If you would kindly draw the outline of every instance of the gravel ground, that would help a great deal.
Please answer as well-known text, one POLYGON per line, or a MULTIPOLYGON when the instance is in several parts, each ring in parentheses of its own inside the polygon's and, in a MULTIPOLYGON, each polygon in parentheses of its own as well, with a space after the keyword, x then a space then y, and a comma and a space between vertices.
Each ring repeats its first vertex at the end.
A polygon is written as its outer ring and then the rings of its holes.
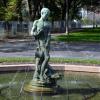
MULTIPOLYGON (((77 43, 79 42, 75 43, 59 42, 52 42, 51 45, 50 56, 53 57, 71 58, 89 59, 100 59, 100 43, 77 43)), ((36 47, 36 43, 34 41, 30 40, 26 41, 27 40, 16 40, 18 41, 12 40, 10 40, 6 42, 0 42, 0 57, 30 57, 34 56, 35 49, 36 47)))

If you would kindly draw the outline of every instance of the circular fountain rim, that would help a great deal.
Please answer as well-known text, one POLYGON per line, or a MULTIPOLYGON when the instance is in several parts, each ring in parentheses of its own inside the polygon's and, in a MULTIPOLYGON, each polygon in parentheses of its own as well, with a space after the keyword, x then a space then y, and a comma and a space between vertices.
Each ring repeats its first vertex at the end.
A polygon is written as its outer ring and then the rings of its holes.
MULTIPOLYGON (((96 73, 100 73, 100 66, 92 66, 82 65, 78 65, 72 64, 74 65, 70 64, 50 64, 53 69, 63 71, 67 71, 80 72, 96 73)), ((11 64, 7 65, 0 65, 0 72, 1 72, 5 71, 3 72, 7 71, 5 72, 10 71, 8 72, 19 70, 23 71, 27 68, 29 68, 29 70, 34 70, 35 68, 35 64, 30 64, 26 63, 28 64, 21 64, 9 65, 11 64)))

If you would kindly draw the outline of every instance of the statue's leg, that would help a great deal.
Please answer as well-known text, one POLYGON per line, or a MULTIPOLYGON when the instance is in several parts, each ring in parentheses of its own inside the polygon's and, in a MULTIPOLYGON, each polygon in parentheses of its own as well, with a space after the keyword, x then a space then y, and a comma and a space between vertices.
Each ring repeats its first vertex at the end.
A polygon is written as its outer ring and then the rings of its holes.
POLYGON ((40 69, 40 60, 41 60, 39 56, 40 47, 39 44, 40 44, 38 38, 37 40, 37 48, 35 54, 36 63, 35 66, 35 71, 33 76, 34 77, 32 78, 39 79, 40 69))
POLYGON ((40 68, 40 65, 39 64, 40 58, 36 58, 36 62, 34 75, 33 78, 38 79, 39 79, 39 74, 40 70, 39 72, 40 68))
POLYGON ((50 56, 47 50, 45 48, 44 53, 44 60, 41 66, 41 68, 40 79, 43 80, 45 79, 43 76, 46 68, 48 64, 48 62, 50 58, 50 56))

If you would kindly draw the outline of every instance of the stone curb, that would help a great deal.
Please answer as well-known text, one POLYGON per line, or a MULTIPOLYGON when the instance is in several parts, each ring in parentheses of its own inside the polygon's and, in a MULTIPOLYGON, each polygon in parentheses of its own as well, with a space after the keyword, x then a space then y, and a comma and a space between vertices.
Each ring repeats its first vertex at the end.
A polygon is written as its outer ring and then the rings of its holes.
MULTIPOLYGON (((100 66, 92 66, 78 65, 64 64, 49 64, 51 65, 53 69, 63 71, 67 71, 80 72, 85 72, 96 73, 100 73, 100 66)), ((0 65, 0 72, 7 71, 13 71, 22 70, 20 71, 29 70, 34 70, 35 68, 35 64, 16 64, 18 65, 14 64, 16 65, 0 65)))

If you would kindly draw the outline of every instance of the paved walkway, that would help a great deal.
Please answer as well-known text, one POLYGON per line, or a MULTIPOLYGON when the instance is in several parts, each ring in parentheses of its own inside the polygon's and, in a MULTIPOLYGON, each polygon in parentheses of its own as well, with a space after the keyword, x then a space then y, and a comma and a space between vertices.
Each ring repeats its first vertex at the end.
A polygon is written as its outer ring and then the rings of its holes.
MULTIPOLYGON (((87 59, 100 59, 100 43, 77 43, 79 42, 75 43, 59 42, 53 42, 52 44, 51 42, 51 47, 50 56, 53 57, 71 58, 87 59)), ((0 42, 0 57, 32 57, 34 56, 35 48, 36 48, 36 44, 35 42, 31 40, 32 41, 27 41, 23 40, 19 41, 10 40, 7 42, 0 42)))

